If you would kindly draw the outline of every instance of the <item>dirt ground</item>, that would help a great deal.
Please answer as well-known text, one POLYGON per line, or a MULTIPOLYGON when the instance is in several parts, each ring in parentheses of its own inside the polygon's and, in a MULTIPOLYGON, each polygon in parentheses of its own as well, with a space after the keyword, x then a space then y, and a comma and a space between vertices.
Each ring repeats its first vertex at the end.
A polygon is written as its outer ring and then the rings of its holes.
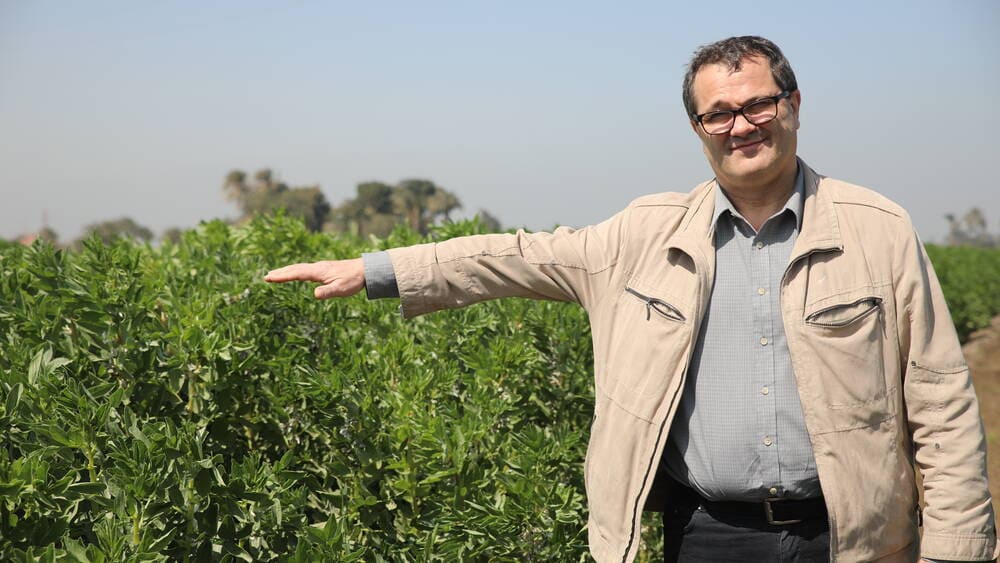
POLYGON ((991 326, 974 333, 963 348, 972 374, 987 434, 990 488, 994 501, 994 509, 1000 514, 1000 459, 1000 316, 993 318, 991 326))

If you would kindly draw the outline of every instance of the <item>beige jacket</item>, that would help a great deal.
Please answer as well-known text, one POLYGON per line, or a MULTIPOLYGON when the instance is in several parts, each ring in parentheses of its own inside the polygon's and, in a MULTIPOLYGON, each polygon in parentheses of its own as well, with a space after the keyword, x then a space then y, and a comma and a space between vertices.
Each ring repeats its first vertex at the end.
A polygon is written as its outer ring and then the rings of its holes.
MULTIPOLYGON (((996 533, 986 475, 986 445, 977 400, 939 284, 905 211, 874 192, 816 174, 804 164, 806 193, 802 226, 781 286, 782 314, 806 423, 830 517, 832 561, 914 561, 918 556, 958 560, 987 560, 996 555, 996 533), (923 534, 920 540, 914 464, 923 472, 923 534)), ((598 562, 630 562, 637 552, 640 518, 678 404, 697 331, 707 306, 714 275, 713 223, 713 182, 706 182, 687 194, 666 193, 639 198, 608 221, 579 230, 475 236, 390 251, 405 317, 507 296, 573 301, 587 309, 592 329, 596 404, 585 467, 590 551, 598 562)))

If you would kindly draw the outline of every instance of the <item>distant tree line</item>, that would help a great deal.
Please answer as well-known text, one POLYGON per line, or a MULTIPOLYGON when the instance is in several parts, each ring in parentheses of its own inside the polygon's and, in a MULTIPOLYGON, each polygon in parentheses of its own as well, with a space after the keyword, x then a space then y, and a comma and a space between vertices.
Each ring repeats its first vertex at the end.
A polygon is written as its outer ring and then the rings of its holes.
MULTIPOLYGON (((227 198, 238 206, 242 214, 239 221, 246 221, 256 215, 269 213, 282 208, 290 215, 301 218, 309 230, 355 234, 359 236, 387 236, 398 224, 406 225, 422 235, 427 234, 429 227, 437 222, 450 219, 452 213, 463 206, 455 194, 429 180, 421 179, 405 179, 394 185, 376 181, 363 182, 357 185, 355 197, 346 200, 336 207, 331 206, 317 185, 292 187, 275 179, 271 169, 261 169, 251 176, 241 170, 232 170, 226 178, 222 186, 227 198)), ((484 222, 489 230, 501 230, 499 222, 487 212, 479 211, 480 220, 484 222)))
POLYGON ((233 170, 226 177, 223 184, 223 189, 227 199, 233 202, 239 207, 242 214, 239 221, 245 221, 256 215, 269 213, 280 208, 286 209, 289 215, 301 218, 310 231, 321 231, 330 211, 330 206, 318 185, 294 187, 290 187, 283 182, 277 181, 270 169, 262 169, 249 178, 247 174, 240 170, 233 170))
MULTIPOLYGON (((463 206, 454 193, 426 179, 405 179, 394 185, 376 181, 363 182, 357 185, 355 197, 347 199, 337 206, 331 206, 318 185, 291 186, 277 179, 272 170, 264 168, 250 175, 241 170, 233 170, 226 175, 222 187, 225 197, 238 207, 240 214, 233 223, 245 223, 255 216, 273 213, 280 209, 290 216, 301 218, 308 229, 315 232, 350 233, 359 236, 385 237, 398 225, 405 225, 425 236, 436 222, 451 219, 451 214, 463 206)), ((67 245, 78 248, 87 237, 96 236, 108 244, 121 236, 143 242, 152 242, 155 234, 148 228, 127 217, 88 224, 84 229, 82 236, 67 245)), ((29 244, 40 237, 55 244, 59 243, 56 231, 46 226, 39 231, 17 237, 14 242, 29 244)), ((498 219, 484 209, 476 214, 487 231, 499 231, 503 229, 498 219)), ((169 241, 179 240, 182 229, 173 227, 165 230, 159 238, 169 241)))
POLYGON ((1000 247, 1000 234, 989 233, 988 223, 984 214, 978 207, 974 207, 959 219, 953 214, 944 215, 949 224, 949 232, 945 241, 945 245, 956 246, 970 246, 988 248, 995 248, 1000 247))
MULTIPOLYGON (((373 181, 358 183, 354 197, 332 207, 318 185, 291 186, 277 179, 272 170, 264 168, 250 175, 241 170, 233 170, 226 175, 222 188, 226 198, 236 204, 241 212, 235 223, 244 223, 257 215, 270 214, 282 208, 290 216, 301 218, 308 229, 315 232, 348 233, 363 237, 372 236, 385 237, 398 225, 405 225, 424 236, 436 222, 450 219, 451 214, 463 206, 454 193, 426 179, 405 179, 395 184, 373 181)), ((944 215, 950 228, 943 242, 948 246, 970 246, 986 248, 1000 248, 1000 233, 991 233, 984 212, 976 206, 960 217, 953 214, 944 215)), ((148 243, 154 239, 153 231, 127 217, 93 223, 85 227, 83 236, 69 244, 78 248, 85 238, 95 236, 108 243, 121 236, 148 243)), ((14 242, 29 244, 39 238, 58 244, 58 234, 46 225, 39 231, 17 237, 14 242)), ((499 231, 503 229, 499 221, 485 209, 476 214, 487 231, 499 231)), ((181 235, 182 229, 169 227, 161 236, 162 240, 176 241, 181 235)))

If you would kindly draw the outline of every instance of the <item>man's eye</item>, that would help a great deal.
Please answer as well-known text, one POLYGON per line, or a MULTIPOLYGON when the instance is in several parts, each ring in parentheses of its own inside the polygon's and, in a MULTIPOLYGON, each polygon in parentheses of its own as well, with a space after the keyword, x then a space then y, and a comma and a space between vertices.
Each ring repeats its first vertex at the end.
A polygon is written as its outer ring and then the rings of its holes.
POLYGON ((715 112, 707 114, 703 116, 702 121, 711 124, 720 124, 728 122, 732 117, 732 112, 725 111, 723 112, 715 112))

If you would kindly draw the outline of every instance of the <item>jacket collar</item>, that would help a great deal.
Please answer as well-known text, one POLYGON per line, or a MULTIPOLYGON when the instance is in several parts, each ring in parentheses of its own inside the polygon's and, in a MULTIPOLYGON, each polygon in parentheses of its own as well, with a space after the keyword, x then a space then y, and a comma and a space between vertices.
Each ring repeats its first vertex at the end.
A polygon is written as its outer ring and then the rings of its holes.
MULTIPOLYGON (((793 247, 790 263, 806 255, 816 251, 842 250, 843 246, 839 224, 832 199, 820 186, 823 178, 799 158, 799 168, 803 173, 803 197, 800 230, 793 247)), ((688 254, 699 269, 714 270, 714 248, 713 241, 715 225, 715 193, 719 189, 715 179, 698 185, 691 193, 690 205, 675 236, 670 239, 666 250, 676 249, 688 254)))
POLYGON ((715 256, 712 242, 714 234, 714 195, 717 183, 714 179, 697 186, 691 193, 690 204, 674 236, 669 239, 666 248, 667 252, 673 249, 679 250, 691 257, 697 270, 711 274, 714 270, 715 256))
POLYGON ((803 204, 803 213, 801 229, 794 245, 790 259, 790 263, 812 252, 821 251, 843 250, 842 238, 838 220, 833 200, 828 191, 820 189, 824 177, 818 174, 810 168, 800 159, 799 166, 804 170, 805 196, 803 204))

